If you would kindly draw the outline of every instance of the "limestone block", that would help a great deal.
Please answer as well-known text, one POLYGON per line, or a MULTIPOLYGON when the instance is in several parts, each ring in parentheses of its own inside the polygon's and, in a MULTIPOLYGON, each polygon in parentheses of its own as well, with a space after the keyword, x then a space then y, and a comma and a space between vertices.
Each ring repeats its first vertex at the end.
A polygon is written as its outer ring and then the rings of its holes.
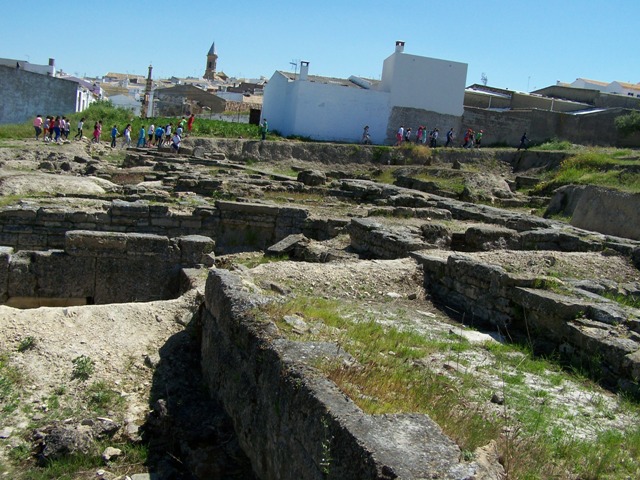
POLYGON ((205 262, 204 256, 212 253, 215 248, 215 241, 209 237, 198 235, 189 235, 177 238, 180 251, 180 262, 183 267, 188 266, 194 266, 205 262))
POLYGON ((34 296, 60 298, 82 298, 93 297, 94 293, 95 269, 95 259, 91 257, 84 257, 70 256, 61 250, 50 250, 41 252, 35 252, 32 258, 31 270, 37 279, 37 286, 34 296))
POLYGON ((297 177, 297 181, 303 183, 308 186, 317 186, 326 184, 327 178, 323 171, 311 170, 305 170, 298 173, 297 177))
POLYGON ((3 231, 0 235, 0 245, 9 246, 17 246, 18 244, 18 234, 10 232, 5 232, 3 231))
POLYGON ((37 213, 37 222, 64 222, 67 211, 63 210, 41 207, 37 213))
POLYGON ((9 224, 33 224, 37 217, 38 207, 10 207, 0 211, 0 223, 9 224))
POLYGON ((147 202, 143 201, 130 202, 119 200, 113 200, 111 206, 110 210, 112 218, 119 216, 133 216, 137 217, 149 215, 149 206, 147 202))
POLYGON ((31 257, 34 252, 26 251, 21 251, 11 255, 9 266, 9 274, 7 292, 9 297, 31 297, 36 296, 37 279, 35 274, 31 269, 31 257))
POLYGON ((296 234, 294 235, 290 235, 275 244, 268 247, 265 253, 267 255, 283 255, 292 251, 301 243, 308 243, 308 239, 302 234, 296 234))
POLYGON ((128 255, 139 255, 168 256, 169 250, 169 239, 165 236, 149 234, 128 233, 127 236, 126 251, 128 255))
POLYGON ((82 256, 125 256, 127 249, 127 235, 122 233, 110 232, 98 232, 77 230, 79 231, 70 231, 65 234, 65 250, 69 255, 82 256))
POLYGON ((96 281, 94 299, 96 304, 101 304, 117 302, 144 302, 176 297, 178 289, 178 276, 179 270, 178 266, 162 261, 143 256, 129 256, 125 258, 113 257, 97 257, 96 262, 96 281))
POLYGON ((7 247, 0 247, 0 302, 5 302, 8 297, 9 266, 11 257, 13 253, 13 248, 7 247))

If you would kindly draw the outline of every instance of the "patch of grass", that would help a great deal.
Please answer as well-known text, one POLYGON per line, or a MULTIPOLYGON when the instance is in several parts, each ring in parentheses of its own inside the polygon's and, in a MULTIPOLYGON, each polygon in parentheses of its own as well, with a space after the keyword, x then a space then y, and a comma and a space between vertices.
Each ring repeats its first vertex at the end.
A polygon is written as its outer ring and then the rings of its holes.
POLYGON ((640 297, 632 295, 624 295, 619 293, 609 292, 603 292, 602 296, 621 305, 633 308, 640 309, 640 297))
POLYGON ((0 353, 0 414, 9 414, 15 411, 18 407, 23 385, 25 380, 24 375, 20 370, 15 367, 10 365, 9 358, 6 354, 0 353))
POLYGON ((87 403, 97 414, 105 414, 110 410, 123 404, 124 400, 116 390, 115 390, 104 381, 100 380, 90 385, 85 392, 87 403))
POLYGON ((553 139, 538 145, 531 147, 531 150, 547 150, 545 151, 553 150, 551 151, 560 150, 570 150, 576 147, 568 141, 562 141, 554 137, 553 139))
POLYGON ((533 188, 533 192, 545 192, 553 190, 561 186, 571 184, 596 185, 633 193, 640 193, 640 158, 622 158, 609 150, 590 149, 564 160, 557 171, 549 172, 540 184, 533 188))
POLYGON ((395 181, 394 173, 397 171, 397 167, 393 168, 385 168, 381 169, 379 174, 374 178, 376 182, 383 183, 393 185, 395 181))
MULTIPOLYGON (((282 321, 283 315, 296 314, 314 326, 314 334, 308 334, 302 339, 333 341, 356 359, 352 365, 338 360, 317 361, 317 367, 367 413, 376 414, 407 412, 427 413, 466 453, 495 439, 510 479, 560 478, 633 478, 640 469, 639 427, 628 431, 606 430, 586 440, 575 438, 562 425, 581 414, 571 412, 568 406, 552 404, 549 389, 578 378, 564 371, 554 359, 535 357, 528 345, 508 345, 491 342, 481 346, 492 361, 485 360, 482 369, 501 379, 501 391, 506 403, 496 411, 485 408, 496 386, 482 385, 470 372, 457 370, 445 375, 422 360, 446 352, 445 358, 459 365, 465 364, 464 354, 476 348, 456 335, 445 334, 429 339, 413 331, 380 325, 371 317, 359 318, 346 303, 309 297, 298 297, 261 307, 261 314, 275 320, 284 333, 292 330, 282 321)), ((593 405, 606 419, 617 414, 609 410, 593 382, 586 382, 584 386, 593 396, 593 405)), ((625 408, 640 415, 638 403, 631 403, 625 408)))
POLYGON ((72 360, 73 365, 72 376, 73 379, 78 379, 84 381, 88 380, 95 370, 95 362, 90 358, 84 355, 80 355, 82 356, 77 357, 72 360))
POLYGON ((91 451, 85 454, 79 452, 50 461, 44 466, 33 466, 30 457, 30 453, 26 447, 11 450, 10 455, 12 461, 23 466, 24 472, 21 477, 22 480, 48 480, 53 479, 68 480, 84 478, 95 478, 95 471, 100 468, 104 468, 116 476, 130 475, 140 470, 140 466, 145 464, 148 454, 148 447, 143 444, 115 444, 111 442, 98 442, 91 451), (113 446, 122 450, 122 456, 113 460, 106 469, 100 453, 108 446, 113 446))
POLYGON ((449 191, 459 195, 464 191, 465 186, 464 177, 457 175, 447 175, 441 171, 440 172, 430 173, 424 172, 417 175, 414 177, 420 180, 434 183, 440 190, 449 191))
POLYGON ((25 337, 20 340, 17 348, 18 352, 24 352, 32 349, 35 348, 37 342, 34 336, 28 336, 26 337, 25 337))

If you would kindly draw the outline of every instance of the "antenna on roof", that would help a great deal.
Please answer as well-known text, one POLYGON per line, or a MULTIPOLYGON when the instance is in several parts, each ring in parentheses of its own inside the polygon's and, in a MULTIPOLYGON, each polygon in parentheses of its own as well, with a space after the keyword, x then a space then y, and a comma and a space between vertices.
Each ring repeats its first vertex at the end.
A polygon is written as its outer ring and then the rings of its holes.
POLYGON ((298 60, 294 59, 290 62, 290 65, 294 67, 294 78, 297 74, 298 60))

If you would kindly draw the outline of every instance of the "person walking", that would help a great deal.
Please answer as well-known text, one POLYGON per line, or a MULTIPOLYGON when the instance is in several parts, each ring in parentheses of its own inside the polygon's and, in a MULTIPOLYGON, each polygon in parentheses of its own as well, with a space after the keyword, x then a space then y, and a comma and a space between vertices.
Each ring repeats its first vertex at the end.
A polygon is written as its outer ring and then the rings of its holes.
POLYGON ((114 125, 111 131, 111 148, 115 148, 116 146, 116 139, 118 135, 119 131, 118 133, 117 125, 114 125))
POLYGON ((148 129, 147 131, 148 135, 148 146, 150 147, 152 144, 154 138, 155 128, 154 124, 151 124, 148 129))
POLYGON ((127 124, 123 133, 124 140, 123 141, 122 148, 129 148, 131 145, 131 132, 132 128, 131 124, 127 124))
POLYGON ((368 125, 364 127, 361 142, 363 144, 371 144, 371 140, 369 132, 369 127, 368 125))
POLYGON ((54 128, 55 140, 54 138, 55 143, 60 143, 61 139, 61 135, 62 131, 61 126, 61 121, 62 121, 60 116, 57 116, 54 121, 54 128))
POLYGON ((181 141, 181 136, 176 132, 174 135, 171 140, 171 147, 175 152, 177 154, 179 153, 181 141))
POLYGON ((431 135, 430 145, 432 148, 436 148, 437 146, 437 142, 439 134, 439 130, 438 128, 434 128, 431 135))
POLYGON ((266 140, 266 136, 268 132, 268 126, 267 119, 265 118, 263 118, 263 120, 260 126, 261 140, 264 141, 266 140))
POLYGON ((481 143, 483 135, 483 130, 479 130, 481 131, 476 132, 475 139, 475 147, 479 149, 480 147, 481 149, 481 143))
POLYGON ((520 140, 520 143, 517 149, 518 151, 522 148, 527 149, 527 144, 529 140, 525 131, 522 136, 520 140))
POLYGON ((396 141, 395 146, 399 146, 401 145, 404 138, 404 127, 405 126, 401 125, 398 130, 396 134, 396 141))
POLYGON ((146 130, 144 124, 139 131, 139 136, 137 144, 137 148, 145 147, 146 143, 146 130))
POLYGON ((190 136, 192 133, 193 126, 195 118, 194 114, 192 112, 187 122, 187 136, 190 136))
POLYGON ((162 145, 163 141, 164 129, 160 126, 158 126, 155 131, 155 144, 159 149, 162 145))
POLYGON ((74 137, 75 140, 82 140, 83 134, 83 127, 85 119, 83 116, 79 121, 77 125, 77 132, 75 136, 74 137))
POLYGON ((39 113, 34 120, 33 123, 34 128, 35 132, 35 138, 37 142, 42 131, 42 127, 43 121, 42 117, 39 113))
POLYGON ((453 127, 447 132, 446 136, 446 140, 445 147, 447 147, 451 146, 454 138, 454 131, 453 127))

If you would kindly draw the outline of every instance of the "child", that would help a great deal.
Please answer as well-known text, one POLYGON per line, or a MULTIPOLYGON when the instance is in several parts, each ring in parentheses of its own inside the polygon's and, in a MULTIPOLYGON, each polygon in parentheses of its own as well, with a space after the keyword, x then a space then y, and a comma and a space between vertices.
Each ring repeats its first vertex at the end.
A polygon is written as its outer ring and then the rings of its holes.
POLYGON ((118 134, 119 133, 116 125, 114 125, 111 131, 111 148, 115 148, 116 146, 116 138, 118 134))

